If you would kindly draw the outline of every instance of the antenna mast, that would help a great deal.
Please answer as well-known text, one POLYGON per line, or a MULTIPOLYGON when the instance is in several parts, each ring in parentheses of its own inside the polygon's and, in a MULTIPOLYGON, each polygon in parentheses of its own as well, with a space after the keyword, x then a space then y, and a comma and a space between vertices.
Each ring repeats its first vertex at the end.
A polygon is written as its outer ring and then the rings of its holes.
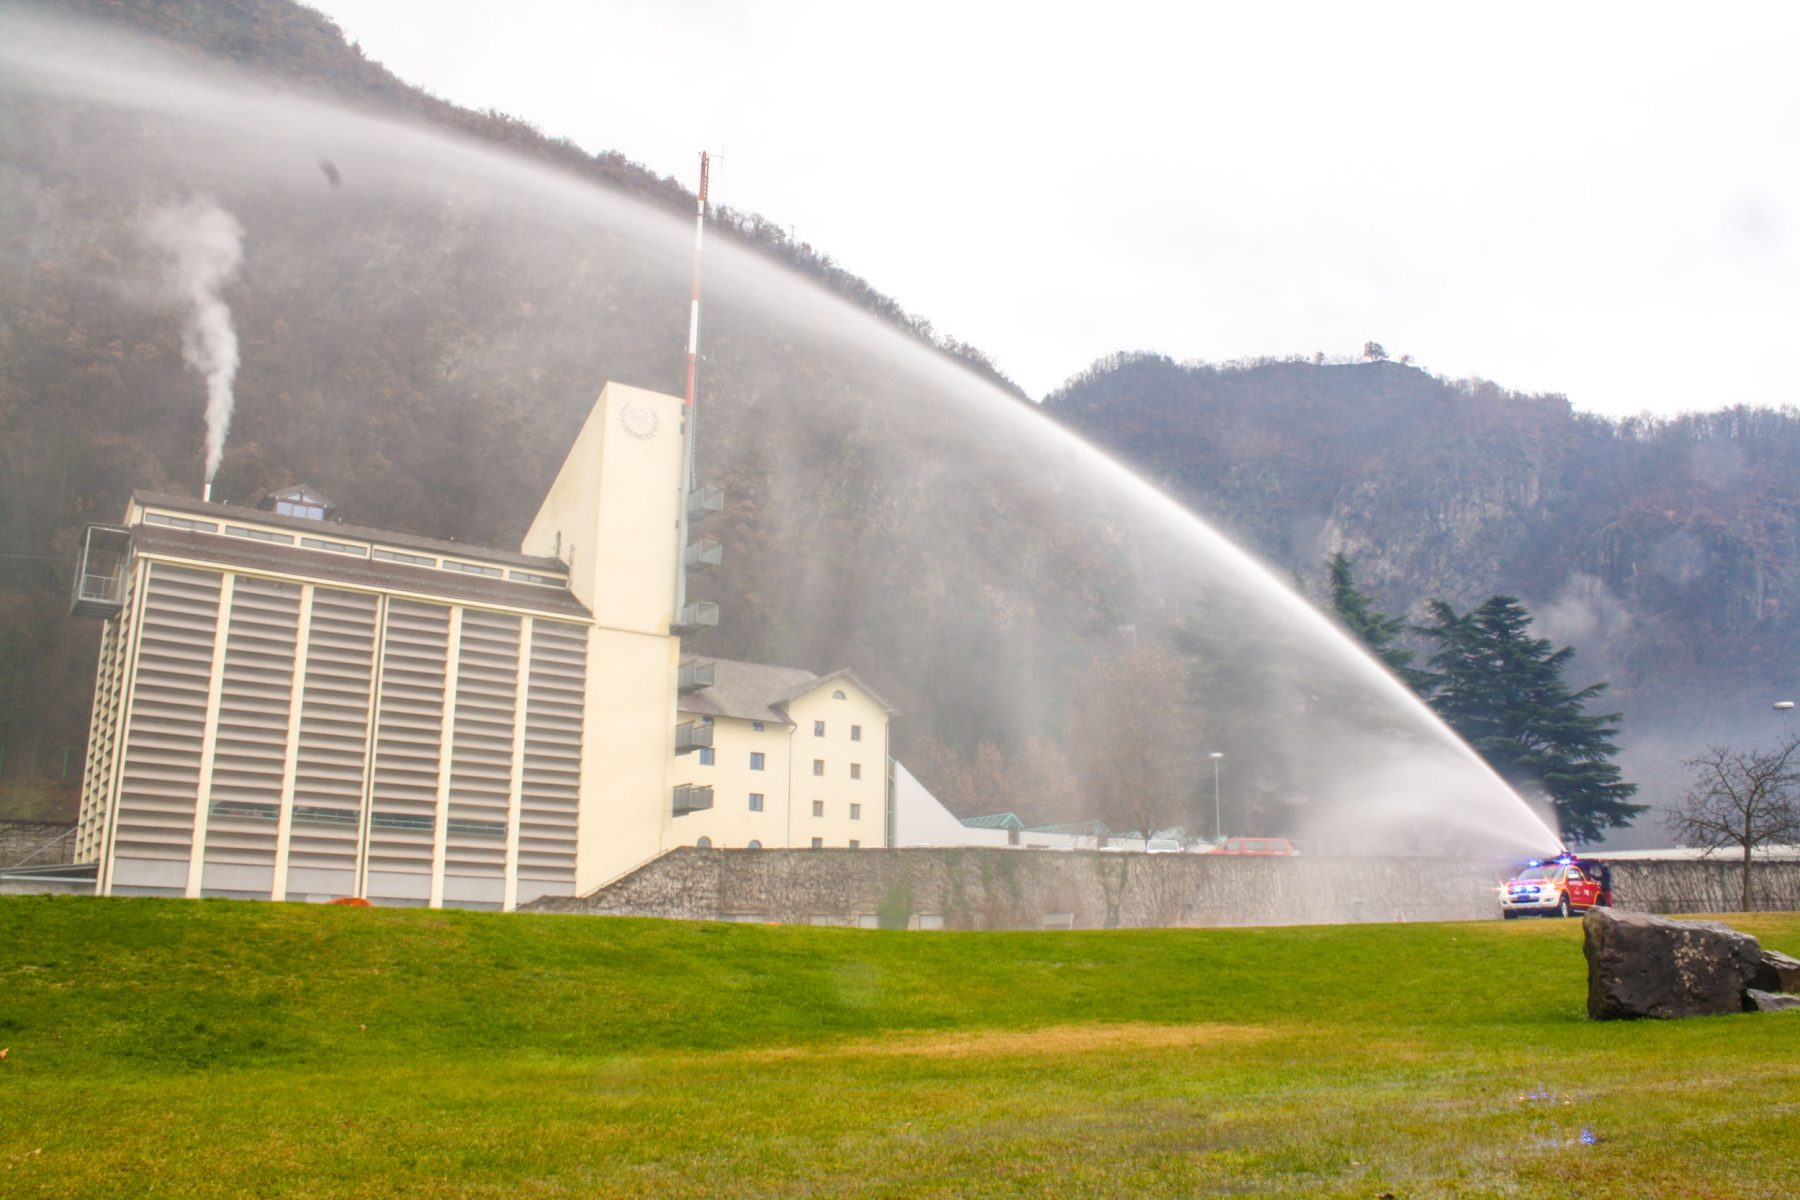
POLYGON ((690 424, 695 400, 695 389, 701 277, 700 273, 702 241, 707 203, 709 175, 709 155, 703 151, 700 156, 700 184, 698 189, 689 331, 687 349, 687 369, 684 405, 687 410, 690 424))
POLYGON ((694 483, 697 343, 699 322, 701 278, 701 254, 709 184, 709 155, 702 150, 700 157, 700 180, 697 203, 683 417, 683 465, 678 524, 678 543, 676 559, 676 620, 680 621, 687 602, 687 553, 690 498, 694 483))

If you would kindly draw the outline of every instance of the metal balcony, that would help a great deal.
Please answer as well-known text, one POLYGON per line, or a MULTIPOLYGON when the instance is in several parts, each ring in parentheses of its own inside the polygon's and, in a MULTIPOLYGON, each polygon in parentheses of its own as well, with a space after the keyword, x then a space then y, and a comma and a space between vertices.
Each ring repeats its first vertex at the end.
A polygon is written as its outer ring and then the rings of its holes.
POLYGON ((680 637, 695 634, 719 624, 719 607, 715 602, 699 601, 686 606, 679 611, 671 627, 671 634, 680 637))
POLYGON ((720 512, 724 509, 725 494, 722 488, 714 487, 701 487, 693 490, 687 495, 687 514, 690 522, 696 522, 712 514, 720 512))
POLYGON ((696 574, 717 566, 722 562, 722 544, 709 539, 687 545, 684 554, 684 566, 690 574, 696 574))
POLYGON ((677 755, 687 754, 699 749, 713 747, 713 723, 709 720, 685 722, 677 726, 676 732, 675 751, 677 755))
POLYGON ((675 786, 673 793, 673 815, 677 817, 710 809, 713 804, 713 788, 709 786, 700 786, 684 784, 675 786))
POLYGON ((126 569, 131 547, 130 530, 111 526, 90 525, 85 530, 78 554, 70 610, 72 615, 110 619, 121 613, 124 603, 126 569))
POLYGON ((689 693, 712 687, 715 682, 716 669, 713 662, 705 660, 690 660, 679 665, 678 688, 681 693, 689 693))

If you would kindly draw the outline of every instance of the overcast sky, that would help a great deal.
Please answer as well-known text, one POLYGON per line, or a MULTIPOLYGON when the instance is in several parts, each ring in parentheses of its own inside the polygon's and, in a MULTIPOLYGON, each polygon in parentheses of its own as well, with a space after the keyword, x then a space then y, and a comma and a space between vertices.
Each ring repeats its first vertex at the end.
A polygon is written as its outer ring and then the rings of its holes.
POLYGON ((694 187, 700 149, 719 155, 713 200, 775 220, 943 331, 978 346, 1036 396, 1113 350, 1142 349, 1213 361, 1264 355, 1356 353, 1371 338, 1440 375, 1485 377, 1519 390, 1565 392, 1578 407, 1612 414, 1800 402, 1792 359, 1800 326, 1800 4, 1387 5, 1244 3, 869 3, 792 0, 312 0, 372 57, 406 80, 464 106, 501 109, 591 150, 612 149, 694 187))

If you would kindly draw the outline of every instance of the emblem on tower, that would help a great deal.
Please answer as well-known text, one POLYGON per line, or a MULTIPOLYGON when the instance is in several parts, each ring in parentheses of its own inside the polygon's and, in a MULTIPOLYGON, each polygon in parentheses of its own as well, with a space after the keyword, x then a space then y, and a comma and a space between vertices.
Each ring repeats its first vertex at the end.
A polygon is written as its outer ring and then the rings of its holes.
POLYGON ((620 408, 620 423, 626 432, 639 439, 648 439, 655 435, 659 427, 659 419, 655 410, 649 406, 627 403, 620 408))

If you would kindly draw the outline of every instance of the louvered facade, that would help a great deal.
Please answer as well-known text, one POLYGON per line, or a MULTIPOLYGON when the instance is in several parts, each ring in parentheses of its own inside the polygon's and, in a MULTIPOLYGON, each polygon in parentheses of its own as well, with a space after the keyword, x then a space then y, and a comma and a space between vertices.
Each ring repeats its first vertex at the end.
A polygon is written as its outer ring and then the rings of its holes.
POLYGON ((89 532, 73 613, 104 618, 77 849, 78 861, 96 863, 100 894, 322 900, 361 896, 375 903, 512 909, 539 897, 589 891, 660 854, 670 844, 670 780, 680 649, 675 635, 682 416, 679 400, 610 384, 588 418, 518 552, 484 549, 323 519, 330 503, 260 509, 139 492, 121 524, 89 532))
POLYGON ((82 861, 102 861, 101 889, 107 893, 309 899, 363 896, 379 902, 494 907, 575 890, 588 625, 581 622, 352 589, 304 579, 165 562, 140 553, 132 571, 127 604, 103 640, 78 851, 82 861))

